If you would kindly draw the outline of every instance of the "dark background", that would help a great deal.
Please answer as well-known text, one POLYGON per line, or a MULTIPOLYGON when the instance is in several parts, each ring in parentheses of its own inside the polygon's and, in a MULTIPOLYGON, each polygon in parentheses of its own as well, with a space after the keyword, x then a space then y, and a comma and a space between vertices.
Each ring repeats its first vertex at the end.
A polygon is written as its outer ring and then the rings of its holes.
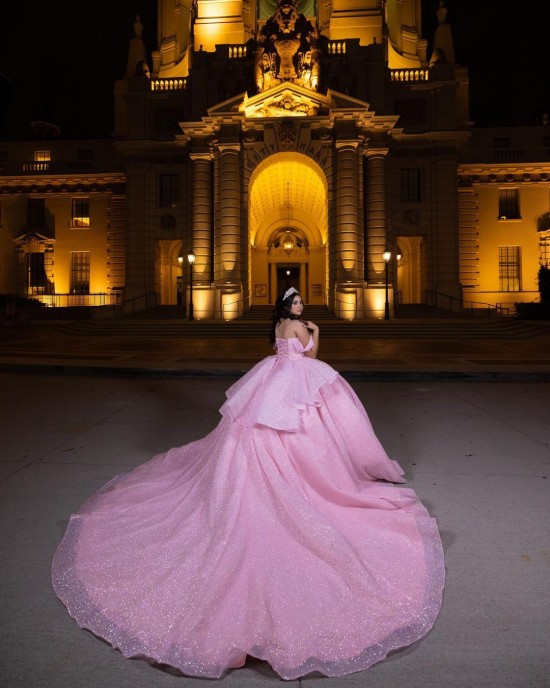
MULTIPOLYGON (((133 34, 133 22, 136 14, 140 15, 144 25, 143 38, 147 46, 148 58, 156 47, 156 2, 152 0, 101 0, 87 4, 64 0, 17 0, 3 3, 0 15, 0 135, 3 139, 31 137, 30 120, 43 117, 61 126, 63 138, 110 137, 113 125, 113 93, 115 80, 125 75, 128 46, 133 34)), ((447 0, 447 21, 452 27, 456 61, 469 70, 471 119, 479 126, 506 126, 541 123, 543 113, 550 113, 550 66, 547 31, 543 18, 533 11, 533 4, 506 9, 500 3, 477 0, 447 0)), ((437 23, 436 14, 439 0, 424 0, 422 32, 430 46, 437 23)))

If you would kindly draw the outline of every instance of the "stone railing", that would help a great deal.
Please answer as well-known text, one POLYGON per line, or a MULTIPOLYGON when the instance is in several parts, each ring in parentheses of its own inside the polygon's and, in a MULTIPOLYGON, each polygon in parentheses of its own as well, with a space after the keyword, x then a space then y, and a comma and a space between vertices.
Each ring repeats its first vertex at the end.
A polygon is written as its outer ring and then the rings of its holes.
POLYGON ((157 78, 151 79, 150 84, 151 91, 156 92, 172 92, 185 90, 187 83, 187 79, 182 77, 176 78, 157 78))
POLYGON ((333 55, 344 54, 346 53, 346 41, 338 41, 330 41, 328 45, 328 50, 329 54, 333 55))
POLYGON ((429 80, 429 69, 424 69, 416 68, 414 69, 396 69, 390 70, 390 77, 392 82, 400 82, 409 83, 420 82, 429 80))
POLYGON ((228 45, 228 57, 231 59, 236 59, 240 58, 247 57, 248 53, 247 45, 242 44, 236 45, 228 45))

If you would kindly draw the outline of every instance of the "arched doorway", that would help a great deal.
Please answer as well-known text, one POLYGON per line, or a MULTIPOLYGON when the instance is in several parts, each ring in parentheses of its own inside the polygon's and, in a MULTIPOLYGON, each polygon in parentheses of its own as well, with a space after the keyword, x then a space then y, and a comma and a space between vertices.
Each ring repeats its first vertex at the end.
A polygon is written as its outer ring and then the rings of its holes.
POLYGON ((251 176, 249 184, 249 206, 248 229, 250 253, 249 287, 253 304, 270 304, 274 302, 278 293, 288 285, 299 289, 306 302, 316 304, 324 303, 327 286, 327 248, 328 226, 327 181, 321 168, 306 155, 294 152, 274 154, 260 163, 251 176))
POLYGON ((422 246, 423 244, 421 236, 398 236, 398 243, 401 253, 401 259, 398 264, 397 270, 397 287, 400 293, 400 302, 403 304, 417 304, 422 302, 422 294, 423 290, 422 279, 422 246))
POLYGON ((188 268, 186 256, 183 252, 183 243, 181 239, 175 240, 157 240, 157 258, 156 262, 158 273, 158 291, 161 305, 179 305, 184 307, 184 292, 186 283, 188 280, 187 272, 188 268))

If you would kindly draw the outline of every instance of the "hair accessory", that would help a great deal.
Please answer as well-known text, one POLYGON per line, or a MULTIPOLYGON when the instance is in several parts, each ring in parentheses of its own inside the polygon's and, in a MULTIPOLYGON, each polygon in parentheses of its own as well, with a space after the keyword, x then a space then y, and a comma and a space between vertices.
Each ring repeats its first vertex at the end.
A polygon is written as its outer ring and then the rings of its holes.
POLYGON ((290 296, 293 294, 297 294, 299 293, 297 289, 293 287, 291 287, 284 293, 283 297, 283 301, 284 301, 290 296))

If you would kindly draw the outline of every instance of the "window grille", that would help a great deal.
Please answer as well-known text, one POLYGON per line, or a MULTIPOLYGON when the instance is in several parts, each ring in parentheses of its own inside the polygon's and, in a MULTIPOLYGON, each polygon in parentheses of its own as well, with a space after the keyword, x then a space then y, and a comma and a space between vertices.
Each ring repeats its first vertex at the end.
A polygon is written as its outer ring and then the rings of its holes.
POLYGON ((174 207, 177 205, 179 198, 179 174, 161 174, 159 177, 158 202, 160 207, 174 207))
POLYGON ((515 188, 516 189, 499 189, 499 207, 498 216, 500 220, 520 219, 519 196, 519 189, 515 188))
POLYGON ((90 294, 90 252, 74 251, 71 254, 71 270, 70 289, 73 294, 90 294))
POLYGON ((34 295, 46 293, 47 280, 45 268, 45 254, 42 252, 32 252, 27 254, 27 273, 28 279, 27 281, 28 287, 27 291, 29 295, 34 295))
POLYGON ((72 199, 71 227, 78 228, 90 228, 89 198, 79 197, 72 199))
POLYGON ((417 168, 412 169, 402 169, 400 172, 400 201, 403 203, 416 203, 421 202, 422 198, 421 187, 421 171, 417 168))
POLYGON ((501 292, 515 292, 521 290, 520 277, 520 246, 501 246, 499 249, 499 287, 501 292))

